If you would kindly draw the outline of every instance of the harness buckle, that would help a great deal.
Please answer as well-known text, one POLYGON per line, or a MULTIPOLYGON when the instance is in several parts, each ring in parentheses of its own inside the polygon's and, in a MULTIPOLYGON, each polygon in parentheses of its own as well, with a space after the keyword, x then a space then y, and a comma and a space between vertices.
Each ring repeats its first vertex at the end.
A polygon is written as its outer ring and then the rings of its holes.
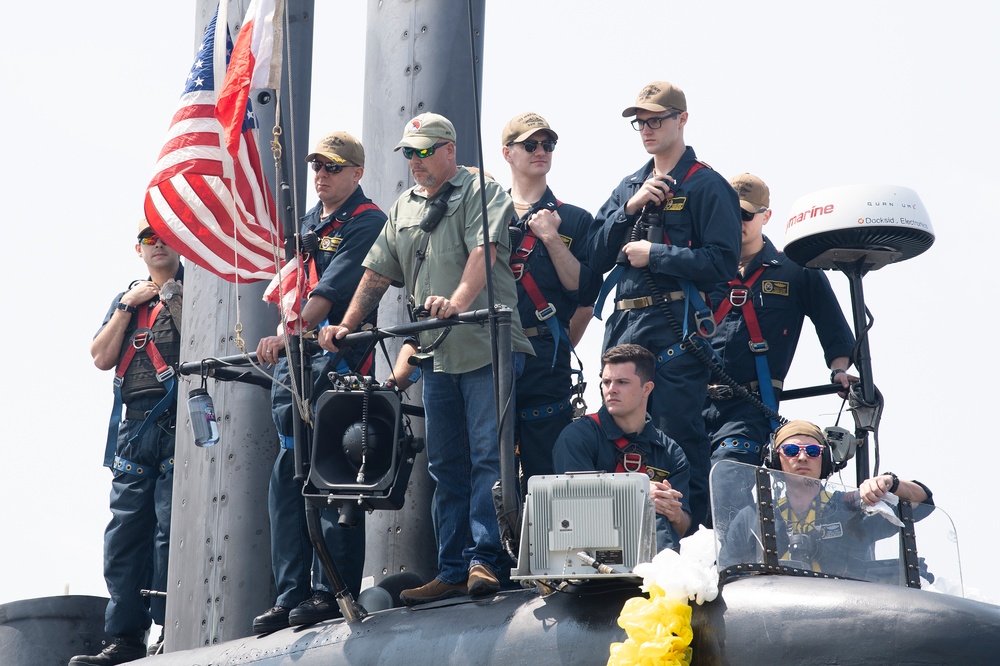
POLYGON ((769 349, 768 343, 763 340, 759 342, 750 341, 748 344, 750 351, 756 354, 762 353, 766 353, 769 349))
POLYGON ((630 453, 626 452, 622 454, 622 467, 628 472, 639 472, 642 467, 642 455, 639 453, 630 453))
POLYGON ((696 328, 701 336, 707 338, 711 337, 715 334, 717 326, 714 317, 710 311, 695 311, 694 318, 696 328))
POLYGON ((552 317, 556 312, 556 307, 550 303, 547 303, 546 307, 540 310, 536 310, 535 314, 539 321, 544 321, 552 317))
POLYGON ((515 281, 520 281, 527 269, 527 264, 523 262, 519 262, 515 263, 511 263, 510 265, 515 281))
POLYGON ((729 300, 732 306, 735 307, 742 308, 748 300, 750 291, 745 288, 734 287, 730 289, 729 300))
POLYGON ((156 374, 156 379, 161 383, 175 376, 175 371, 173 367, 168 366, 165 370, 161 372, 156 374))
POLYGON ((137 329, 133 334, 131 342, 133 347, 137 350, 142 350, 150 340, 152 331, 148 328, 144 328, 140 329, 137 329))

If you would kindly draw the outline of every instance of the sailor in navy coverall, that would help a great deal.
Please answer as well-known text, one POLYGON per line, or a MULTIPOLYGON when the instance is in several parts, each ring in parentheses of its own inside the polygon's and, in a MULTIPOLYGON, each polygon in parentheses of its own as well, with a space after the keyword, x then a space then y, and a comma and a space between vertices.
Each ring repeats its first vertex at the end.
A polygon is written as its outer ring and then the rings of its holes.
MULTIPOLYGON (((779 252, 761 230, 771 216, 768 188, 762 180, 750 174, 742 174, 730 180, 739 195, 743 219, 743 247, 739 272, 732 284, 715 292, 711 299, 716 311, 717 330, 711 341, 728 376, 754 393, 760 393, 757 355, 752 349, 747 317, 758 322, 760 335, 766 343, 766 362, 777 405, 780 401, 780 391, 792 361, 805 316, 812 320, 823 349, 827 366, 833 370, 830 380, 847 388, 849 381, 857 379, 847 374, 855 339, 826 275, 820 270, 801 267, 779 252)), ((709 390, 704 413, 713 448, 712 463, 725 458, 749 464, 760 464, 771 433, 777 426, 759 408, 733 393, 730 386, 712 385, 709 390)))
POLYGON ((690 468, 685 455, 678 444, 654 427, 645 409, 647 397, 653 386, 654 361, 650 352, 639 345, 622 345, 607 351, 602 358, 601 388, 604 403, 597 413, 576 420, 562 431, 553 450, 554 471, 559 474, 576 471, 641 472, 650 477, 650 494, 656 514, 657 551, 667 548, 679 549, 680 539, 689 531, 691 524, 688 500, 690 468))
MULTIPOLYGON (((384 225, 387 216, 368 199, 358 183, 363 172, 364 154, 360 143, 347 133, 337 132, 324 138, 307 158, 313 168, 320 202, 300 220, 300 233, 304 236, 313 230, 319 238, 314 258, 318 280, 301 312, 309 329, 325 318, 338 322, 344 314, 364 270, 361 263, 384 225), (337 173, 330 173, 324 164, 343 166, 337 173)), ((272 568, 278 595, 275 607, 253 621, 255 632, 272 631, 292 623, 300 623, 338 614, 330 585, 309 541, 301 483, 294 480, 294 457, 292 432, 292 397, 288 390, 289 372, 287 360, 278 353, 285 348, 282 335, 263 338, 258 346, 258 358, 263 362, 276 363, 274 384, 272 388, 272 414, 281 443, 270 481, 268 504, 271 527, 272 568), (301 604, 302 622, 296 622, 294 609, 301 604)), ((336 511, 326 510, 320 515, 325 541, 349 590, 357 597, 360 591, 365 551, 365 522, 353 527, 338 526, 336 511)), ((312 356, 313 404, 331 385, 327 374, 336 370, 331 355, 321 351, 312 356)), ((347 370, 366 370, 363 347, 348 348, 344 357, 347 370)), ((373 322, 377 310, 365 322, 373 322)))
POLYGON ((513 117, 502 130, 502 152, 512 171, 511 193, 518 218, 513 221, 511 264, 518 287, 518 310, 525 333, 533 346, 534 356, 527 358, 523 373, 516 381, 517 442, 524 489, 529 476, 552 474, 552 447, 557 437, 573 419, 571 353, 590 319, 602 276, 588 267, 587 257, 596 227, 592 215, 581 208, 558 201, 545 183, 558 136, 538 113, 526 112, 513 117))
MULTIPOLYGON (((735 191, 719 174, 697 160, 693 149, 684 145, 683 128, 688 118, 684 93, 667 82, 653 82, 640 91, 637 103, 623 112, 623 116, 636 115, 633 125, 640 131, 645 149, 654 157, 640 169, 622 180, 595 218, 603 226, 595 241, 591 263, 595 270, 606 271, 614 267, 620 251, 627 258, 617 279, 616 307, 607 319, 604 349, 630 341, 648 348, 657 359, 657 374, 648 409, 655 426, 680 444, 691 466, 691 505, 693 525, 701 523, 707 516, 710 445, 702 413, 711 369, 686 348, 680 348, 681 338, 663 313, 667 307, 679 327, 689 333, 695 329, 696 294, 686 297, 685 288, 707 294, 735 274, 739 257, 740 237, 739 205, 735 191), (666 242, 651 243, 646 240, 630 241, 630 234, 645 205, 661 207, 666 242), (653 303, 650 278, 666 303, 653 303)), ((614 273, 606 277, 602 295, 615 281, 614 273)))
POLYGON ((77 655, 70 663, 89 664, 116 664, 146 656, 143 636, 153 622, 164 626, 164 597, 142 598, 142 588, 166 592, 174 466, 176 403, 176 378, 173 372, 179 360, 183 269, 178 256, 143 219, 139 226, 137 252, 149 270, 149 279, 136 281, 115 298, 92 344, 91 352, 96 368, 107 370, 116 367, 116 398, 104 463, 113 473, 110 500, 111 518, 104 537, 104 573, 110 597, 106 612, 105 631, 116 638, 99 655, 77 655))

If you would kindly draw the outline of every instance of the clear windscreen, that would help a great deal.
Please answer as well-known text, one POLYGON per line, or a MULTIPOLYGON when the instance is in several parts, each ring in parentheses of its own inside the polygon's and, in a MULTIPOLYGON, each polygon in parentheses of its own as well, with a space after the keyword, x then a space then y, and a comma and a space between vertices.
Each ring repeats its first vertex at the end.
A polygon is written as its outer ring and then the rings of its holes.
POLYGON ((909 572, 905 559, 907 549, 916 549, 916 569, 920 587, 963 596, 957 537, 952 521, 943 509, 925 504, 912 505, 914 543, 904 539, 900 507, 882 501, 873 507, 862 502, 856 488, 772 470, 758 477, 758 467, 727 461, 714 465, 710 480, 718 569, 726 576, 757 572, 837 576, 886 584, 907 586, 909 572), (761 518, 763 512, 766 521, 773 521, 775 539, 770 549, 776 554, 778 570, 767 569, 761 518), (771 503, 762 502, 758 482, 770 491, 771 503))

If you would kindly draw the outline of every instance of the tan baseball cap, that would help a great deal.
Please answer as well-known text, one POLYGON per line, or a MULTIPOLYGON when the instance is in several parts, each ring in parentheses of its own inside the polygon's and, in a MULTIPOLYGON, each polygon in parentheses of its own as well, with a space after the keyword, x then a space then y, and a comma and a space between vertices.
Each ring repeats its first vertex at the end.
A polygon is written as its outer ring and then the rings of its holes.
POLYGON ((802 420, 793 420, 780 427, 776 432, 774 438, 774 445, 778 446, 787 439, 792 436, 797 435, 809 436, 815 439, 819 443, 824 445, 828 444, 823 432, 818 426, 808 421, 802 420))
POLYGON ((749 213, 757 214, 769 208, 769 188, 760 178, 749 173, 744 173, 731 179, 730 183, 738 193, 741 208, 749 213))
POLYGON ((428 112, 416 116, 407 123, 402 139, 394 149, 395 152, 405 147, 421 150, 429 148, 440 140, 456 142, 457 136, 453 123, 446 118, 438 114, 428 112))
POLYGON ((360 141, 345 131, 336 131, 326 136, 319 141, 314 151, 305 157, 308 163, 318 157, 322 157, 338 165, 350 164, 363 167, 365 160, 364 149, 360 141))
POLYGON ((533 112, 526 112, 518 115, 507 122, 502 131, 502 146, 507 146, 513 143, 523 141, 536 132, 544 130, 549 133, 553 140, 558 140, 558 136, 551 128, 546 120, 538 114, 533 112))
POLYGON ((638 94, 635 104, 625 109, 622 113, 623 118, 635 115, 638 109, 654 112, 687 111, 685 94, 681 89, 668 82, 662 81, 655 81, 645 86, 638 94))
POLYGON ((153 233, 153 230, 146 219, 144 218, 138 223, 138 229, 137 238, 141 238, 145 236, 153 233))

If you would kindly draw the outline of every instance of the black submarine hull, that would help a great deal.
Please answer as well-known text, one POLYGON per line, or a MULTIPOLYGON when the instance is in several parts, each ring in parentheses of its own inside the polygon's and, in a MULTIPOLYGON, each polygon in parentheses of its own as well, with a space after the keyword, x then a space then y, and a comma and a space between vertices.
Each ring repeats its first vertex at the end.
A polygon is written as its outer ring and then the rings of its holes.
MULTIPOLYGON (((1000 650, 1000 606, 927 591, 845 580, 752 576, 728 582, 717 600, 693 607, 693 663, 749 666, 781 664, 995 664, 1000 650)), ((343 664, 607 664, 611 643, 627 638, 616 622, 625 599, 640 593, 637 587, 610 590, 581 586, 572 593, 557 592, 544 597, 532 590, 509 591, 481 601, 463 597, 411 609, 401 608, 377 612, 351 624, 337 620, 149 658, 138 663, 217 666, 244 664, 295 664, 299 666, 343 664)))

